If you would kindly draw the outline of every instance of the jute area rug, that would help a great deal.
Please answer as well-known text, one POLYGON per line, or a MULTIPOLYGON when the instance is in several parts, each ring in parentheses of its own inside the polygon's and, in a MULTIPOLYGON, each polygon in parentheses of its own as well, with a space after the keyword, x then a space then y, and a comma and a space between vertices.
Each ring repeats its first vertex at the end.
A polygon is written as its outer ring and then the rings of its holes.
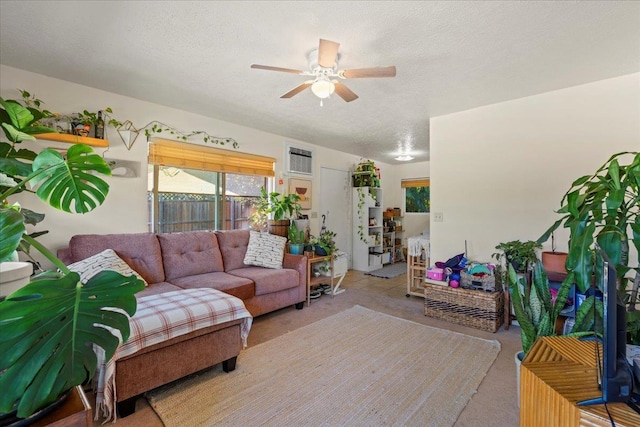
POLYGON ((200 374, 152 391, 147 396, 152 406, 167 427, 192 426, 452 426, 474 393, 501 349, 499 343, 426 326, 357 306, 243 351, 239 356, 236 370, 225 374, 218 365, 200 374))

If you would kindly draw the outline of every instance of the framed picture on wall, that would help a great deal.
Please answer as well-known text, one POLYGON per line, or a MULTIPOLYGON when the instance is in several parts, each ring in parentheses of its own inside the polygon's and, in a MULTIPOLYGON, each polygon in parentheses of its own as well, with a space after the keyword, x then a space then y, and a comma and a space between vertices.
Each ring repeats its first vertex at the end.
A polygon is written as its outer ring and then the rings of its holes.
POLYGON ((312 208, 312 182, 311 180, 295 178, 289 178, 289 194, 297 194, 300 198, 299 202, 303 210, 308 210, 312 208))

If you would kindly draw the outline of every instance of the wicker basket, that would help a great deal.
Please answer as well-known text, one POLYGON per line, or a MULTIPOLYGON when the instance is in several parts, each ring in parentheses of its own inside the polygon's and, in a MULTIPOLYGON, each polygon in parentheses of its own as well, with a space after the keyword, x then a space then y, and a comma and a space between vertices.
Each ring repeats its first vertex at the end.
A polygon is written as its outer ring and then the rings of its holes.
POLYGON ((478 277, 467 273, 461 270, 461 279, 460 283, 461 287, 465 289, 480 290, 490 292, 494 292, 496 288, 495 276, 489 275, 482 277, 478 277))
POLYGON ((472 327, 492 332, 496 332, 504 322, 504 299, 503 292, 485 292, 424 283, 425 301, 425 315, 431 317, 440 319, 466 326, 472 327))

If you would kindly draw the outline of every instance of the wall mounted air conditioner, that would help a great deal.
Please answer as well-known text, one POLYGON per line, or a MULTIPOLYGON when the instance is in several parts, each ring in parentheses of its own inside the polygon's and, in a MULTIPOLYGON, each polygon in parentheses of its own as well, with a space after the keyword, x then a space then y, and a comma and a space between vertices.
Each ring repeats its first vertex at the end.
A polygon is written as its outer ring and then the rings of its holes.
POLYGON ((287 145, 286 150, 287 168, 287 172, 294 174, 306 175, 313 176, 313 150, 307 148, 303 148, 288 144, 287 145))

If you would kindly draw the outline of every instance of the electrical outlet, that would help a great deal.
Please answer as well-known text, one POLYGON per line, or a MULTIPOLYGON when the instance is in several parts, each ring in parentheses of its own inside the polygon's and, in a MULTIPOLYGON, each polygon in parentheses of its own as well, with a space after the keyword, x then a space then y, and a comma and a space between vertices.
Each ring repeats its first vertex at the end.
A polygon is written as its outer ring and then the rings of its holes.
POLYGON ((317 218, 318 218, 318 213, 314 211, 310 212, 310 218, 314 219, 317 218))
POLYGON ((443 222, 443 213, 439 212, 437 212, 433 214, 433 218, 434 222, 443 222))

